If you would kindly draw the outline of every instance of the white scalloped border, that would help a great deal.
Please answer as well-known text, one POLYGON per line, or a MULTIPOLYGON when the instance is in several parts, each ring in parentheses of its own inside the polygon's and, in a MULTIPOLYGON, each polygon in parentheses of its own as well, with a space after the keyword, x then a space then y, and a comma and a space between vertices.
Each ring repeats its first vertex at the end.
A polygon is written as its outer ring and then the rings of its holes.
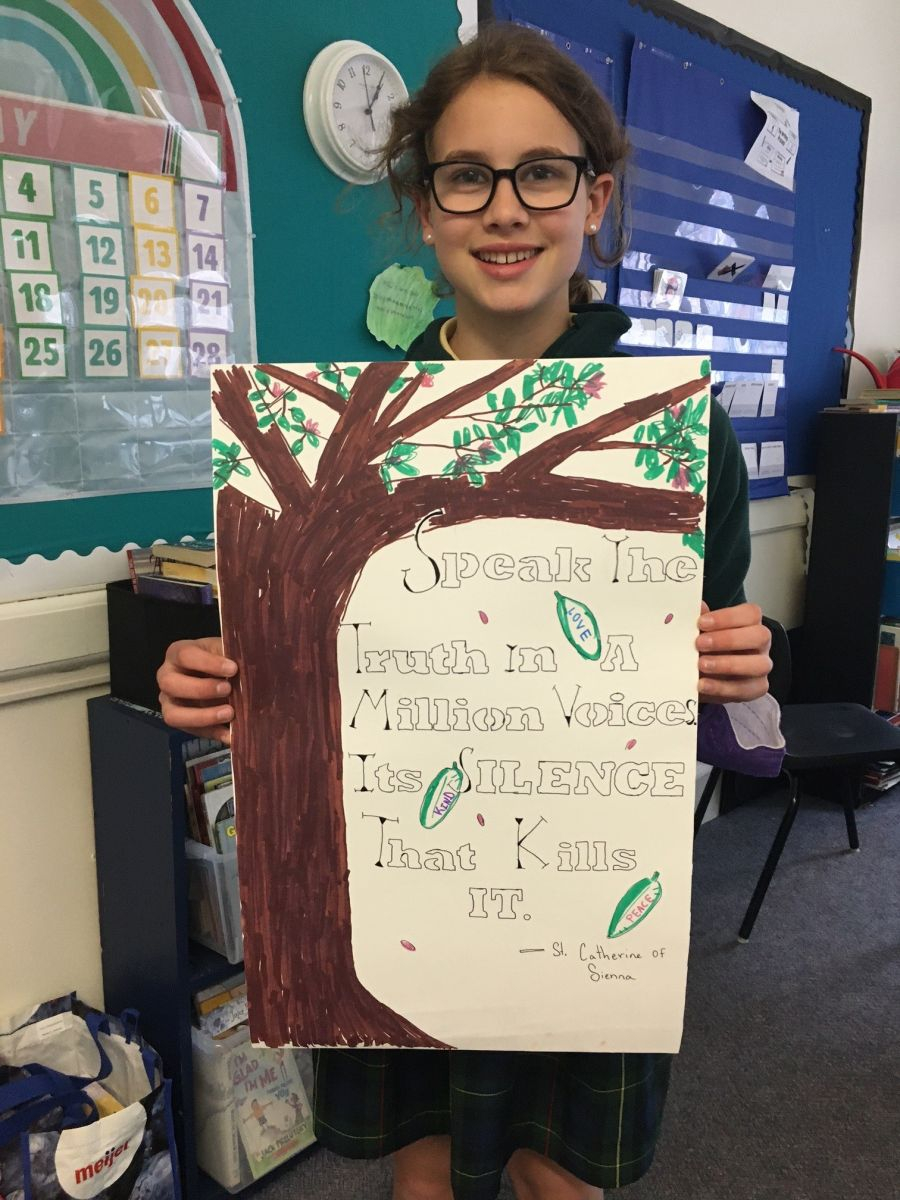
MULTIPOLYGON (((65 550, 56 558, 46 558, 37 554, 32 555, 19 565, 0 558, 0 603, 40 598, 102 587, 109 581, 128 577, 126 549, 136 547, 138 543, 128 542, 119 550, 98 547, 88 554, 81 555, 72 550, 65 550)), ((152 541, 167 540, 161 535, 152 541)))

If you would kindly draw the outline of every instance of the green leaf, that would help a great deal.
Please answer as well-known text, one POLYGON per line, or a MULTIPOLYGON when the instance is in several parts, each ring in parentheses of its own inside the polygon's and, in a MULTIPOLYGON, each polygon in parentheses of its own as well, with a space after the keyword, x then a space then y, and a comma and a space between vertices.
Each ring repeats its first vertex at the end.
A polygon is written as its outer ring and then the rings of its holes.
POLYGON ((328 382, 333 383, 337 383, 339 378, 338 372, 333 371, 324 371, 321 377, 328 382))
POLYGON ((476 440, 480 441, 484 441, 486 439, 486 435, 482 427, 477 424, 473 424, 473 429, 476 440))
POLYGON ((288 404, 293 402, 297 400, 297 393, 292 390, 286 393, 282 398, 283 401, 288 404))
POLYGON ((289 430, 290 424, 287 418, 283 416, 278 416, 276 424, 281 428, 285 430, 289 430))
POLYGON ((460 431, 457 429, 453 431, 453 435, 452 439, 454 448, 460 448, 461 444, 461 436, 460 431))
POLYGON ((303 449, 305 438, 301 438, 294 441, 290 448, 291 454, 295 456, 301 453, 303 449))
POLYGON ((262 402, 255 405, 255 412, 265 412, 269 409, 265 402, 262 402))
POLYGON ((517 396, 512 388, 505 388, 503 396, 502 407, 504 412, 507 412, 512 409, 516 402, 517 396))
POLYGON ((705 549, 704 542, 704 536, 701 530, 682 535, 682 543, 694 552, 700 559, 704 558, 705 549))
POLYGON ((258 420, 258 428, 262 429, 266 428, 274 422, 274 418, 272 415, 268 415, 258 420))
POLYGON ((395 470, 406 476, 415 476, 419 474, 419 470, 406 462, 397 462, 393 464, 395 470))
POLYGON ((352 378, 358 377, 361 372, 361 368, 354 366, 349 366, 344 369, 344 374, 352 378))
POLYGON ((567 427, 570 428, 576 427, 578 423, 577 412, 570 406, 566 406, 563 410, 567 427))
POLYGON ((598 363, 590 362, 583 367, 578 377, 578 382, 582 383, 592 378, 599 373, 602 375, 603 371, 603 363, 598 363))
POLYGON ((329 362, 315 362, 315 367, 319 372, 330 370, 333 364, 329 362))
POLYGON ((649 425, 647 431, 648 439, 653 442, 659 442, 662 437, 662 432, 658 424, 654 422, 649 425))
POLYGON ((319 439, 316 435, 312 434, 308 434, 307 439, 313 448, 317 448, 319 445, 319 439))
POLYGON ((342 383, 338 383, 336 390, 340 396, 344 399, 348 399, 350 393, 348 388, 342 383))
POLYGON ((560 378, 562 385, 566 388, 571 388, 574 384, 574 365, 570 362, 565 362, 561 371, 560 378))
POLYGON ((505 437, 505 431, 493 424, 489 424, 488 428, 489 434, 495 445, 502 448, 505 437))
POLYGON ((541 376, 544 386, 554 383, 558 380, 563 368, 563 363, 561 360, 545 365, 541 371, 541 376))
POLYGON ((212 448, 220 453, 227 455, 227 454, 231 453, 231 449, 218 439, 212 439, 212 448))
POLYGON ((405 381, 401 378, 396 380, 389 386, 388 391, 390 395, 401 390, 405 385, 405 381))
POLYGON ((301 423, 306 420, 304 411, 296 407, 290 409, 290 415, 296 422, 301 423))
POLYGON ((248 401, 258 401, 264 394, 262 390, 258 389, 252 391, 248 393, 248 401))
POLYGON ((258 369, 254 371, 255 378, 264 385, 268 385, 271 381, 270 376, 264 372, 258 369))
POLYGON ((486 397, 486 401, 488 406, 491 410, 496 410, 498 405, 497 396, 493 393, 488 393, 486 397))
POLYGON ((514 429, 509 429, 507 432, 507 445, 517 456, 521 446, 521 436, 520 432, 514 429))
POLYGON ((646 426, 642 425, 638 426, 634 433, 634 440, 638 442, 642 440, 646 426))
POLYGON ((250 469, 246 465, 239 463, 235 463, 235 471, 242 476, 249 477, 251 473, 250 469))
POLYGON ((701 376, 709 376, 711 371, 711 365, 709 360, 705 359, 701 365, 701 376))
POLYGON ((472 486, 479 487, 483 486, 485 480, 485 476, 470 466, 467 470, 468 475, 472 486))
POLYGON ((527 401, 532 399, 534 394, 535 388, 538 381, 538 375, 534 372, 530 372, 523 377, 522 386, 522 398, 527 401))
POLYGON ((665 469, 663 465, 659 465, 654 468, 648 468, 646 472, 645 477, 649 482, 658 478, 663 474, 665 469))
POLYGON ((522 433, 528 433, 532 432, 538 428, 538 422, 530 422, 530 423, 523 425, 519 427, 522 433))
POLYGON ((437 363, 432 363, 426 364, 425 369, 429 375, 434 376, 443 372, 445 368, 444 364, 439 362, 437 363))
POLYGON ((467 426, 463 428, 461 445, 464 447, 468 447, 471 443, 472 440, 470 428, 467 426))
POLYGON ((535 412, 538 418, 540 423, 545 423, 547 419, 546 411, 544 407, 536 407, 535 412))

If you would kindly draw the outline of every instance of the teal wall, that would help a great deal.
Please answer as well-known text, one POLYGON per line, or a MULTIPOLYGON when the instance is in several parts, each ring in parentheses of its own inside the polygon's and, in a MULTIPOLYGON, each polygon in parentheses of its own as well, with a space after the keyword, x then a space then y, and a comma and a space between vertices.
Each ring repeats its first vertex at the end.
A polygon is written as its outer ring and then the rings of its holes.
POLYGON ((302 114, 302 90, 305 74, 316 53, 331 41, 350 37, 367 43, 388 56, 402 72, 410 91, 418 87, 432 62, 456 43, 459 17, 455 0, 391 0, 383 6, 354 0, 333 3, 304 0, 265 0, 254 7, 251 24, 245 0, 192 0, 218 49, 241 104, 249 167, 253 232, 258 355, 262 361, 301 361, 388 358, 392 352, 369 336, 364 323, 371 278, 393 261, 418 262, 431 275, 430 255, 406 255, 401 229, 390 233, 378 220, 392 205, 386 184, 352 188, 326 169, 308 141, 302 114))

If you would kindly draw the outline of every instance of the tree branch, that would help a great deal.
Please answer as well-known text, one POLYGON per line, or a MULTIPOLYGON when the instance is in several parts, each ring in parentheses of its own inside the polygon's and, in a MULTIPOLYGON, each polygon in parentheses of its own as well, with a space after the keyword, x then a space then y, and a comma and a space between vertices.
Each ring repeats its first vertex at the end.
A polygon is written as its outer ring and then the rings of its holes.
POLYGON ((550 474, 534 479, 508 480, 506 471, 489 473, 482 487, 473 487, 467 481, 445 477, 423 477, 397 482, 396 495, 375 501, 375 493, 360 502, 371 511, 376 506, 380 511, 374 521, 386 531, 378 543, 379 547, 402 536, 396 526, 401 523, 405 534, 426 514, 442 510, 432 521, 433 527, 447 527, 475 520, 520 517, 563 521, 600 528, 618 528, 680 534, 697 531, 705 500, 695 493, 550 474))
POLYGON ((259 429, 254 411, 248 397, 254 385, 248 373, 241 367, 214 369, 212 377, 215 385, 212 394, 213 401, 224 422, 248 451, 260 473, 271 489, 281 509, 300 506, 301 512, 309 509, 312 487, 304 472, 291 453, 276 422, 263 431, 259 429))
POLYGON ((392 422, 398 417, 414 394, 418 391, 422 381, 428 373, 423 371, 415 376, 400 393, 395 396, 387 406, 384 412, 375 423, 374 432, 376 439, 384 435, 392 422))
POLYGON ((318 477, 328 480, 336 479, 339 474, 343 480, 367 462, 371 456, 371 446, 377 413, 390 385, 401 375, 406 362, 379 362, 368 363, 354 382, 344 409, 329 437, 319 462, 318 477))
POLYGON ((319 401, 339 414, 344 412, 345 404, 339 395, 331 389, 315 381, 294 373, 274 364, 258 364, 258 369, 298 391, 319 401))
POLYGON ((575 426, 537 445, 509 463, 500 473, 510 482, 519 482, 542 473, 548 473, 578 451, 591 449, 598 442, 656 414, 665 408, 683 401, 708 385, 708 378, 702 377, 663 392, 632 401, 611 412, 602 415, 582 426, 575 426))
POLYGON ((379 428, 379 433, 369 451, 369 460, 378 458, 397 442, 406 442, 436 421, 452 414, 459 408, 482 396, 526 370, 537 360, 511 360, 489 374, 460 387, 420 409, 386 429, 379 428))

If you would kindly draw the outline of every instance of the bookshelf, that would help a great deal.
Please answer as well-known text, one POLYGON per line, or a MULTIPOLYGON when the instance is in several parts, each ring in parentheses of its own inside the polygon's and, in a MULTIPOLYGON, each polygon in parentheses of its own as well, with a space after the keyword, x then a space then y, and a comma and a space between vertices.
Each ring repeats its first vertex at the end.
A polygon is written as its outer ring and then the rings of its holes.
POLYGON ((850 701, 870 706, 873 697, 881 615, 900 616, 900 563, 885 559, 891 517, 900 517, 900 472, 897 468, 897 414, 892 412, 846 412, 823 412, 819 417, 815 502, 810 549, 804 624, 793 698, 803 701, 850 701))
MULTIPOLYGON (((198 1168, 194 1145, 194 1106, 191 1031, 191 997, 194 992, 230 977, 241 967, 188 939, 188 879, 184 847, 186 832, 182 746, 189 738, 165 725, 159 714, 108 695, 87 701, 92 777, 103 985, 106 1009, 115 1012, 127 1007, 140 1011, 142 1033, 160 1054, 170 1079, 183 1192, 186 1200, 209 1200, 229 1194, 198 1168)), ((315 1149, 315 1143, 277 1169, 286 1170, 315 1149)))

